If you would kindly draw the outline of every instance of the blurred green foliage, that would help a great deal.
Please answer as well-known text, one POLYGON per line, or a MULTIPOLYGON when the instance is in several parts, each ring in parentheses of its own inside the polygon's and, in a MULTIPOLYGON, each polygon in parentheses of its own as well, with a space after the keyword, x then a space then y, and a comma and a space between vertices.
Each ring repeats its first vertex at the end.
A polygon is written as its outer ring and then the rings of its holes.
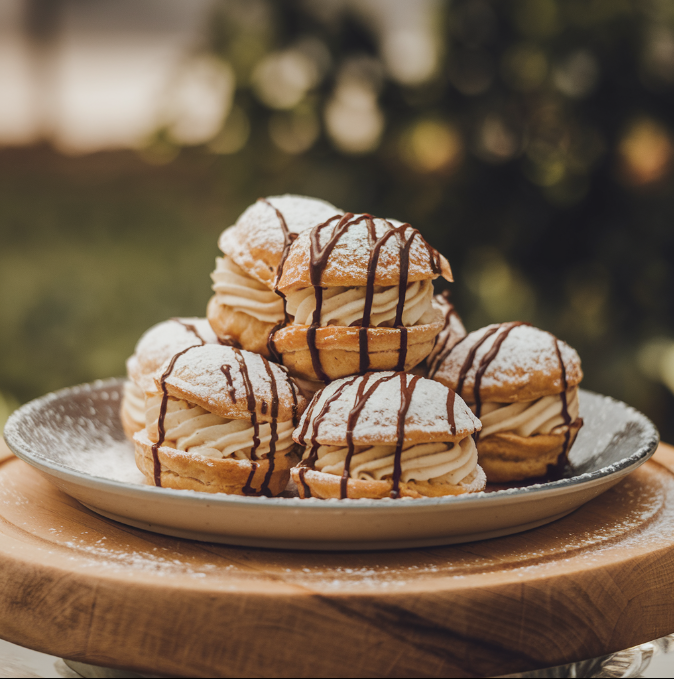
POLYGON ((0 391, 11 404, 75 382, 121 373, 138 335, 154 323, 176 314, 204 315, 218 233, 259 196, 290 192, 322 197, 341 207, 409 221, 449 258, 456 274, 452 295, 470 330, 495 321, 526 319, 557 334, 580 350, 586 375, 584 386, 622 399, 650 414, 670 441, 674 440, 674 229, 673 126, 674 94, 674 12, 664 0, 636 3, 625 0, 464 0, 438 5, 434 16, 435 64, 417 81, 387 62, 377 28, 352 2, 336 15, 315 10, 321 3, 229 0, 216 5, 209 49, 232 65, 237 81, 232 110, 218 136, 205 146, 179 149, 168 130, 160 130, 139 156, 129 152, 65 159, 45 148, 0 153, 0 391))

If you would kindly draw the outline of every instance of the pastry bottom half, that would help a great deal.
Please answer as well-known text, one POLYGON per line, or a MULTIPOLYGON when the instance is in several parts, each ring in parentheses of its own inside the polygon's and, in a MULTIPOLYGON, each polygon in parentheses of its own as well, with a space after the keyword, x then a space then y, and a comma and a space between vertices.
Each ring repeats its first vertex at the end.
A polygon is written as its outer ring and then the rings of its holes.
MULTIPOLYGON (((479 464, 474 471, 459 484, 433 483, 426 481, 418 481, 400 482, 400 496, 416 498, 445 496, 479 492, 485 489, 486 483, 486 476, 479 464)), ((300 498, 304 499, 311 497, 322 499, 339 499, 341 495, 341 476, 322 472, 297 466, 290 470, 293 480, 297 486, 300 498), (302 474, 301 469, 307 470, 302 474)), ((374 499, 381 499, 390 497, 393 486, 392 480, 356 479, 349 478, 347 482, 347 497, 351 499, 365 498, 374 499)))
MULTIPOLYGON (((331 381, 360 373, 360 331, 359 327, 327 326, 316 329, 315 342, 322 369, 331 381)), ((307 340, 307 334, 310 326, 302 325, 290 325, 274 333, 274 343, 277 350, 282 356, 283 363, 289 370, 291 374, 309 380, 317 380, 307 340)), ((395 370, 400 360, 401 331, 395 328, 375 327, 367 329, 367 345, 369 361, 368 370, 381 371, 395 370)), ((404 370, 410 370, 422 361, 431 351, 442 324, 439 322, 407 327, 407 345, 404 370)))
MULTIPOLYGON (((541 477, 547 473, 549 464, 555 466, 564 452, 566 427, 557 427, 554 433, 533 435, 526 438, 510 432, 499 432, 480 439, 477 444, 479 464, 483 467, 489 483, 503 483, 541 477)), ((577 418, 569 427, 569 438, 568 449, 570 450, 583 423, 582 418, 577 418)))
MULTIPOLYGON (((197 454, 192 454, 162 445, 158 450, 158 456, 161 467, 161 486, 167 488, 191 490, 203 492, 244 495, 244 487, 249 482, 255 494, 259 492, 269 471, 269 460, 264 458, 254 462, 230 458, 221 459, 204 457, 197 454), (253 464, 257 465, 252 477, 253 464)), ((274 468, 268 482, 268 488, 271 495, 276 496, 285 491, 290 475, 290 468, 298 462, 294 446, 283 451, 277 451, 274 456, 274 468)), ((147 431, 143 430, 134 436, 136 465, 146 478, 149 484, 154 485, 154 463, 152 451, 152 443, 147 436, 147 431)))
POLYGON ((276 324, 262 321, 250 315, 219 303, 214 295, 210 300, 207 307, 207 318, 213 330, 218 338, 225 342, 230 339, 236 340, 242 349, 260 354, 266 358, 271 358, 268 348, 268 338, 276 324))
POLYGON ((129 405, 125 396, 122 400, 120 412, 120 417, 124 432, 128 439, 133 440, 134 434, 135 434, 145 428, 145 421, 140 421, 134 417, 132 410, 129 405))

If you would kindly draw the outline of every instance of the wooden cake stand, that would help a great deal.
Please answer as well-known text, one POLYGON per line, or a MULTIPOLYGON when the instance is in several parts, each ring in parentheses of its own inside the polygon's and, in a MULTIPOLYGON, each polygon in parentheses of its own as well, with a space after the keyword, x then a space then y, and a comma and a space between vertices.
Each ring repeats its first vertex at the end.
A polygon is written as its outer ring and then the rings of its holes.
POLYGON ((136 530, 100 517, 61 492, 3 447, 0 466, 0 637, 23 646, 86 663, 152 673, 185 676, 414 676, 443 677, 494 676, 563 664, 614 652, 674 632, 674 448, 662 444, 654 458, 611 490, 562 520, 518 535, 452 547, 369 553, 331 553, 255 550, 188 541, 136 530))

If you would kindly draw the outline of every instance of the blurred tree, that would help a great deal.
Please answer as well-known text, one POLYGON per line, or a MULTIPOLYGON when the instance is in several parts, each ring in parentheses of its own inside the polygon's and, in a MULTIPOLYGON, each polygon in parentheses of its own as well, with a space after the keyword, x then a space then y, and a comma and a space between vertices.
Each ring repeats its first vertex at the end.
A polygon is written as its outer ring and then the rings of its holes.
MULTIPOLYGON (((60 227, 61 233, 86 234, 80 245, 88 253, 113 243, 95 265, 111 279, 125 271, 116 293, 91 274, 96 303, 113 310, 114 333, 107 314, 87 315, 83 288, 76 285, 77 308, 58 287, 28 310, 9 296, 17 330, 0 330, 0 346, 7 357, 24 337, 33 349, 20 360, 0 361, 0 389, 24 399, 57 385, 120 371, 137 335, 150 324, 174 313, 202 313, 217 233, 258 196, 286 192, 320 196, 344 208, 408 220, 451 260, 455 273, 454 298, 469 328, 519 317, 548 329, 575 345, 583 358, 587 387, 619 397, 648 412, 673 441, 674 339, 674 178, 674 9, 666 0, 515 0, 505 3, 494 0, 282 0, 223 0, 215 2, 207 51, 221 59, 237 86, 221 130, 208 142, 185 149, 168 128, 159 131, 142 155, 146 160, 170 164, 140 172, 134 163, 85 195, 72 183, 43 194, 43 204, 27 206, 36 181, 44 190, 48 172, 18 174, 6 163, 0 206, 0 234, 6 244, 16 237, 16 220, 60 227), (43 360, 38 378, 30 372, 30 356, 49 346, 68 361, 43 360), (89 324, 85 344, 68 334, 89 324), (173 276, 161 268, 174 261, 173 276), (144 248, 159 253, 148 261, 144 248), (40 336, 46 322, 53 332, 40 336)), ((0 251, 7 282, 37 270, 19 259, 8 268, 0 251)), ((40 245, 42 267, 46 272, 49 250, 40 245)))

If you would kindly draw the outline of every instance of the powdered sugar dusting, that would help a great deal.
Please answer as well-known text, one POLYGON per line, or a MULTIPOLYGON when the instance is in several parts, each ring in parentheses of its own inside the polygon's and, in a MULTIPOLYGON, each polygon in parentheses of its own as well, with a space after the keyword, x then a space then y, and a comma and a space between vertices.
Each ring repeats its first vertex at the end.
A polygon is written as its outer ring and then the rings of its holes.
MULTIPOLYGON (((245 379, 237 354, 244 360, 254 395, 259 419, 266 422, 271 421, 271 405, 274 397, 270 378, 265 365, 268 365, 275 378, 279 402, 278 421, 286 421, 292 419, 293 390, 300 402, 304 400, 284 368, 274 363, 267 362, 258 354, 221 345, 205 345, 192 349, 178 358, 171 373, 166 380, 167 387, 174 387, 191 395, 214 408, 230 412, 234 418, 247 409, 247 396, 245 379), (222 368, 227 365, 231 381, 231 386, 222 368), (262 401, 267 403, 266 412, 261 412, 262 401), (234 402, 229 392, 233 389, 235 398, 234 402)), ((162 372, 168 368, 169 360, 162 367, 162 372)))
MULTIPOLYGON (((270 525, 278 547, 297 547, 298 534, 304 542, 300 547, 315 549, 401 547, 432 526, 433 540, 470 539, 455 532, 469 518, 488 529, 496 516, 515 517, 516 521, 539 519, 547 498, 563 495, 569 509, 580 504, 589 487, 599 493, 648 458, 657 445, 657 432, 647 418, 622 403, 581 390, 580 414, 586 422, 571 453, 572 478, 540 485, 461 497, 390 500, 301 500, 297 498, 249 498, 134 486, 130 472, 136 473, 131 445, 125 441, 119 417, 122 381, 112 380, 56 392, 24 406, 11 416, 4 431, 8 445, 76 498, 84 487, 88 505, 116 513, 117 502, 126 504, 135 521, 155 526, 179 526, 185 535, 185 509, 189 506, 196 538, 236 542, 236 538, 216 528, 204 534, 204 526, 227 526, 233 513, 240 512, 237 525, 246 525, 250 542, 269 547, 270 525), (369 531, 368 543, 344 543, 351 535, 357 541, 364 531, 369 531), (126 485, 101 482, 111 475, 126 485), (95 504, 99 495, 113 504, 95 504), (320 533, 314 530, 320 517, 320 533)), ((656 549, 670 543, 674 500, 671 477, 650 465, 637 475, 628 478, 606 499, 614 504, 610 526, 594 510, 585 515, 595 522, 591 530, 580 534, 574 519, 557 521, 548 529, 552 551, 539 542, 533 545, 529 533, 490 543, 495 554, 492 560, 472 559, 475 550, 456 550, 450 562, 437 551, 387 553, 384 565, 398 563, 398 569, 385 570, 382 579, 400 572, 400 580, 413 579, 417 568, 425 573, 467 577, 472 573, 512 569, 523 576, 531 569, 564 568, 565 558, 593 560, 599 550, 622 549, 626 539, 656 549), (664 509, 658 484, 669 484, 664 509), (645 486, 643 474, 654 480, 645 486)), ((279 563, 278 552, 255 552, 259 572, 264 564, 285 580, 282 564, 292 566, 291 579, 321 588, 382 587, 375 572, 381 563, 379 553, 354 556, 342 551, 327 556, 312 552, 279 563)), ((147 549, 130 540, 134 529, 105 533, 116 538, 116 545, 79 536, 77 523, 74 529, 58 538, 58 543, 73 549, 74 564, 91 555, 91 567, 132 568, 169 574, 168 555, 155 560, 147 549)), ((3 512, 13 508, 20 520, 29 522, 35 495, 16 495, 6 474, 0 496, 3 512)), ((192 543, 154 538, 155 545, 167 544, 175 552, 173 565, 191 568, 189 558, 192 543)), ((7 468, 22 473, 22 466, 10 463, 7 468)), ((509 524, 514 533, 523 527, 509 524)))
MULTIPOLYGON (((513 394, 525 387, 537 375, 552 375, 558 381, 558 391, 562 391, 560 366, 555 347, 555 338, 550 333, 528 325, 521 325, 513 328, 503 342, 496 356, 487 368, 482 378, 481 385, 483 389, 508 388, 513 394)), ((462 341, 456 345, 438 369, 435 377, 440 377, 453 384, 457 383, 461 369, 470 351, 490 329, 499 327, 499 324, 492 324, 471 333, 462 341)), ((466 376, 464 389, 473 389, 476 373, 482 359, 491 349, 496 341, 509 326, 501 323, 501 329, 486 339, 476 352, 472 365, 466 376)), ((558 339, 560 349, 570 387, 580 382, 580 359, 576 351, 564 342, 558 339)))
MULTIPOLYGON (((481 428, 481 424, 461 398, 457 396, 454 401, 454 415, 457 433, 450 432, 447 411, 448 388, 437 382, 421 378, 416 385, 405 421, 406 433, 411 430, 428 432, 429 440, 455 440, 466 436, 481 428)), ((307 416, 311 412, 312 418, 306 439, 314 437, 321 443, 343 444, 346 440, 347 422, 349 414, 354 406, 359 385, 367 376, 355 379, 349 378, 334 381, 315 396, 316 406, 305 412, 293 436, 297 442, 307 416), (313 423, 325 404, 341 386, 349 382, 353 382, 342 391, 339 397, 330 403, 328 412, 321 420, 317 432, 313 431, 313 423)), ((392 372, 370 373, 368 385, 378 384, 361 412, 355 428, 353 439, 355 444, 367 444, 375 442, 396 444, 397 438, 397 416, 401 401, 401 378, 383 379, 396 374, 392 372)), ((406 385, 414 378, 411 374, 405 374, 406 385)))
POLYGON ((281 212, 291 233, 300 233, 317 225, 343 212, 324 200, 289 194, 274 196, 266 198, 273 208, 263 201, 258 201, 246 209, 238 219, 235 225, 224 231, 220 238, 219 244, 222 251, 238 262, 241 249, 259 249, 268 251, 270 256, 280 258, 284 243, 283 232, 275 208, 281 212))
POLYGON ((205 318, 181 318, 167 320, 152 327, 142 335, 136 346, 134 354, 127 360, 127 368, 131 379, 144 391, 152 391, 154 387, 154 375, 163 363, 179 352, 189 347, 201 344, 199 337, 208 343, 216 344, 218 340, 209 323, 205 318), (185 326, 193 326, 199 336, 198 338, 192 330, 185 326))
MULTIPOLYGON (((368 266, 373 245, 368 229, 367 220, 355 221, 362 215, 355 215, 350 221, 354 223, 342 234, 331 253, 322 275, 325 280, 335 277, 341 280, 340 285, 364 286, 367 282, 368 266)), ((306 231, 299 235, 291 247, 279 285, 280 290, 299 288, 307 283, 309 274, 311 254, 311 231, 306 231)), ((380 250, 375 279, 375 284, 390 285, 398 282, 400 274, 400 253, 401 243, 412 235, 414 229, 410 226, 406 229, 402 238, 390 237, 380 250)), ((434 271, 428 248, 422 236, 418 234, 413 240, 409 253, 409 271, 408 278, 410 282, 434 278, 438 276, 434 271)), ((373 219, 377 239, 400 223, 377 218, 373 219)), ((322 229, 319 234, 319 243, 322 248, 330 240, 340 220, 335 220, 331 224, 322 229)))

